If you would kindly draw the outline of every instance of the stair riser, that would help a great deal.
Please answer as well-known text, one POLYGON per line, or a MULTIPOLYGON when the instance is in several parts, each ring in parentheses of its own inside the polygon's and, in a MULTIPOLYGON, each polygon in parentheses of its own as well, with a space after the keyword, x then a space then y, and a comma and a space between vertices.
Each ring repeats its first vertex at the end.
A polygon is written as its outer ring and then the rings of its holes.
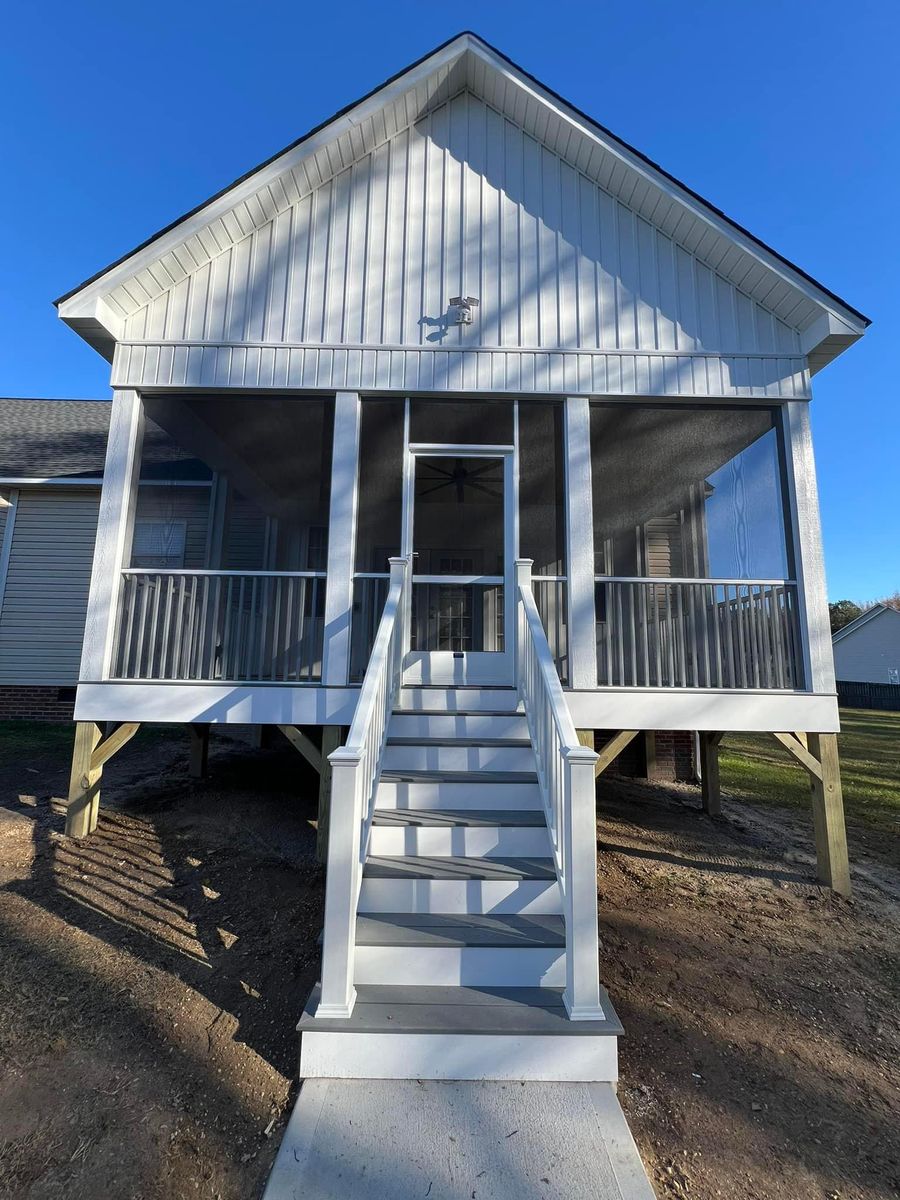
POLYGON ((478 746, 397 746, 387 745, 383 761, 383 769, 387 771, 417 770, 464 772, 475 772, 482 771, 535 773, 535 756, 531 747, 478 746))
POLYGON ((565 986, 565 949, 559 948, 474 947, 356 946, 354 983, 423 986, 459 986, 546 987, 565 986))
POLYGON ((538 810, 543 807, 538 784, 517 783, 480 783, 474 780, 470 782, 437 782, 433 781, 411 782, 381 781, 378 786, 376 807, 403 809, 471 809, 538 810))
POLYGON ((554 880, 523 880, 519 881, 422 879, 418 880, 363 878, 358 911, 366 913, 467 913, 480 915, 495 913, 549 914, 562 912, 558 883, 554 880))
POLYGON ((529 735, 526 719, 523 715, 470 714, 458 715, 434 713, 430 714, 395 714, 390 720, 389 737, 455 738, 502 738, 527 739, 529 735))
POLYGON ((463 689, 438 687, 430 688, 411 688, 403 687, 396 708, 403 712, 460 713, 485 711, 490 712, 515 712, 518 705, 518 697, 515 690, 481 688, 463 689))
POLYGON ((435 856, 450 855, 466 857, 552 857, 552 851, 547 828, 481 827, 426 828, 407 827, 402 828, 372 826, 368 852, 373 855, 402 856, 435 856))
POLYGON ((615 1082, 618 1078, 616 1035, 585 1038, 545 1035, 391 1034, 306 1032, 301 1037, 300 1078, 475 1079, 587 1082, 615 1082))

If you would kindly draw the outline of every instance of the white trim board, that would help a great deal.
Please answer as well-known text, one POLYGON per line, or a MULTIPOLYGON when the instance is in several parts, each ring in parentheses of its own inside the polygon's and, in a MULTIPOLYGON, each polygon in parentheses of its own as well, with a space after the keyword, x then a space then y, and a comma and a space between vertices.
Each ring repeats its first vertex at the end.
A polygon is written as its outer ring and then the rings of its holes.
MULTIPOLYGON (((80 682, 74 719, 188 723, 350 725, 360 689, 352 687, 162 683, 107 682, 80 682)), ((777 731, 839 732, 837 695, 825 694, 673 689, 604 689, 595 691, 565 691, 565 695, 576 727, 602 729, 777 731)), ((498 694, 495 688, 472 688, 465 693, 467 705, 477 708, 483 695, 492 704, 498 694)))
POLYGON ((667 396, 689 399, 808 399, 810 390, 806 357, 794 355, 775 356, 661 353, 546 348, 540 351, 416 347, 401 348, 282 344, 194 343, 187 345, 122 341, 114 348, 112 387, 157 391, 193 389, 289 390, 421 393, 436 392, 498 393, 510 395, 667 396))
POLYGON ((2 617, 3 604, 10 561, 17 513, 19 493, 17 489, 12 489, 8 498, 2 543, 0 543, 0 617, 2 617))

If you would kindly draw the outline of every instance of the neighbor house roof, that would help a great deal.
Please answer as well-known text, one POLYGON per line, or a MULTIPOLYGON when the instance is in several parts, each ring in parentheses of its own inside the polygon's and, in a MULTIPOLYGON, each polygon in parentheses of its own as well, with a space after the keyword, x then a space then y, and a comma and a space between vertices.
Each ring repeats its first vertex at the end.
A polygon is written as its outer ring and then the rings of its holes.
POLYGON ((833 644, 854 633, 864 625, 885 613, 889 613, 895 618, 900 620, 900 612, 889 606, 881 604, 876 604, 864 612, 857 618, 832 635, 833 644))
MULTIPOLYGON (((111 408, 111 401, 88 400, 0 398, 0 482, 19 481, 100 480, 103 474, 111 408)), ((148 422, 144 428, 143 476, 187 479, 209 478, 209 469, 182 450, 155 424, 148 422)))
POLYGON ((56 301, 61 317, 104 354, 121 334, 126 318, 292 202, 299 193, 343 169, 378 141, 413 123, 461 89, 472 92, 565 158, 610 193, 671 236, 803 334, 802 345, 814 372, 859 337, 870 322, 864 315, 644 155, 560 97, 474 33, 458 35, 315 128, 56 301))

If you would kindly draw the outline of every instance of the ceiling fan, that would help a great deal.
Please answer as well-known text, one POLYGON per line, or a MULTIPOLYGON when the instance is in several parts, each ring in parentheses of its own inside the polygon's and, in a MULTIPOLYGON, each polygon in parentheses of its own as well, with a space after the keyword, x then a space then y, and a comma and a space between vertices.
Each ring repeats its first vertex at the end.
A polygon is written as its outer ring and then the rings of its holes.
POLYGON ((476 467, 470 467, 466 465, 467 460, 459 458, 454 460, 452 469, 448 469, 428 460, 419 460, 420 484, 433 484, 416 491, 421 498, 447 488, 455 488, 456 502, 461 504, 465 502, 467 488, 495 498, 502 498, 502 477, 489 476, 489 472, 497 470, 499 465, 494 459, 476 467))

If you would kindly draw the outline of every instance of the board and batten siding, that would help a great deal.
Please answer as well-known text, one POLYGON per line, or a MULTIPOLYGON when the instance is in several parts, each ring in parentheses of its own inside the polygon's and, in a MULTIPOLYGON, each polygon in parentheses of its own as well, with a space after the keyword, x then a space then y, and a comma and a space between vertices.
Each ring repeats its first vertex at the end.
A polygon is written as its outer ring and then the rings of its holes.
POLYGON ((42 490, 20 489, 0 623, 0 684, 71 685, 77 683, 99 505, 99 492, 91 488, 68 489, 55 487, 42 490))
POLYGON ((806 389, 798 332, 693 254, 503 115, 470 93, 462 93, 335 174, 188 274, 128 318, 113 373, 116 385, 202 382, 215 385, 267 386, 270 366, 278 384, 353 386, 410 383, 538 390, 549 383, 613 393, 802 395, 806 389), (480 302, 472 326, 451 326, 446 318, 448 299, 457 294, 476 296, 480 302), (470 356, 476 379, 454 379, 454 357, 470 356), (268 347, 308 347, 310 352, 271 358, 268 347), (245 354, 209 354, 210 347, 244 347, 245 354), (381 349, 381 357, 365 357, 365 348, 381 349))

